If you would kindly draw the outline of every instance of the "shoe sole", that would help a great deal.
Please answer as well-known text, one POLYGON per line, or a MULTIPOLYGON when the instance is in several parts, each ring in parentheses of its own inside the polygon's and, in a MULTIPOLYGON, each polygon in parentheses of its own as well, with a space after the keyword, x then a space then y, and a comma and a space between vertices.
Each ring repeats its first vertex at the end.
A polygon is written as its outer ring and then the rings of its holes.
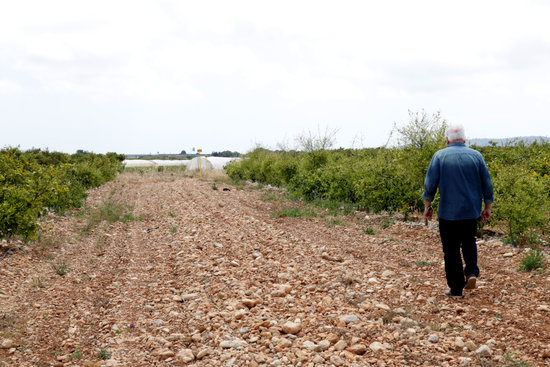
POLYGON ((475 277, 470 277, 469 279, 468 277, 467 283, 464 288, 465 289, 475 289, 476 287, 477 278, 475 277))
POLYGON ((448 297, 448 298, 457 299, 461 299, 465 297, 462 295, 455 295, 451 293, 444 292, 444 295, 448 297))

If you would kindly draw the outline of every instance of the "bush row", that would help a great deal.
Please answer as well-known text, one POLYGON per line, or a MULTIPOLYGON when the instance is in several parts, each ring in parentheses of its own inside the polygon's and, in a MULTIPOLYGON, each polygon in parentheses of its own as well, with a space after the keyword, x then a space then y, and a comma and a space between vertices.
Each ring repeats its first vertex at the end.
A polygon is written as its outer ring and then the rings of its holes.
POLYGON ((50 211, 60 214, 64 213, 67 209, 80 207, 86 196, 86 192, 89 188, 96 187, 114 178, 123 168, 122 162, 125 156, 111 153, 105 155, 89 153, 79 153, 71 155, 63 153, 34 150, 22 151, 16 148, 5 148, 0 151, 0 238, 5 238, 9 240, 14 237, 20 237, 26 240, 34 237, 38 228, 38 221, 39 217, 50 211))
MULTIPOLYGON (((427 168, 433 154, 446 146, 440 139, 434 139, 428 144, 392 148, 320 150, 308 152, 290 151, 275 151, 259 148, 245 155, 243 160, 228 165, 226 171, 231 178, 249 180, 287 188, 289 193, 309 201, 320 199, 352 203, 360 209, 375 212, 400 212, 404 214, 423 211, 424 205, 420 197, 427 168)), ((495 188, 495 203, 493 207, 493 224, 503 223, 512 242, 533 240, 534 230, 539 236, 548 230, 550 203, 550 143, 534 143, 530 145, 519 144, 502 147, 472 147, 482 152, 489 168, 495 188)), ((433 205, 437 206, 437 197, 433 205)))

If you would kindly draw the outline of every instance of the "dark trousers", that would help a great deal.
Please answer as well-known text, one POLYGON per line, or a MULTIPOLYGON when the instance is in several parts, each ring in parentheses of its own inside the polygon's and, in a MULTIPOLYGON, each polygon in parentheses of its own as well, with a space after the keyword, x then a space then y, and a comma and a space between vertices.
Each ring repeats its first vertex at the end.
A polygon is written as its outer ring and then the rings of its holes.
POLYGON ((477 246, 475 236, 477 232, 477 220, 473 219, 450 221, 439 218, 439 226, 441 239, 443 247, 447 283, 452 293, 460 296, 466 283, 466 277, 472 275, 479 276, 479 269, 477 265, 477 246), (463 268, 462 258, 464 259, 465 267, 463 268))

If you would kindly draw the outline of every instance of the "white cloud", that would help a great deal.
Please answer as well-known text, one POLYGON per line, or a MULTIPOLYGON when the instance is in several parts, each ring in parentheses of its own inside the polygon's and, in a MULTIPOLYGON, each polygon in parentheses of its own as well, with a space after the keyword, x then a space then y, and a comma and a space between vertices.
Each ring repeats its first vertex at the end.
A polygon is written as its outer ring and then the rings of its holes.
POLYGON ((8 80, 4 80, 0 79, 0 94, 15 94, 20 93, 24 91, 24 87, 17 83, 8 80))

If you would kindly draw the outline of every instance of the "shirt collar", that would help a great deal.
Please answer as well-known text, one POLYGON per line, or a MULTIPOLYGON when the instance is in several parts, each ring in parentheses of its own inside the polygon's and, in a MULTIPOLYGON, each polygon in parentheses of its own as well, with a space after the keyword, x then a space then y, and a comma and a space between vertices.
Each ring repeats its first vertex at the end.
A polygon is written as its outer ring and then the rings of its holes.
POLYGON ((454 146, 465 146, 465 143, 457 142, 449 144, 449 147, 454 146))

